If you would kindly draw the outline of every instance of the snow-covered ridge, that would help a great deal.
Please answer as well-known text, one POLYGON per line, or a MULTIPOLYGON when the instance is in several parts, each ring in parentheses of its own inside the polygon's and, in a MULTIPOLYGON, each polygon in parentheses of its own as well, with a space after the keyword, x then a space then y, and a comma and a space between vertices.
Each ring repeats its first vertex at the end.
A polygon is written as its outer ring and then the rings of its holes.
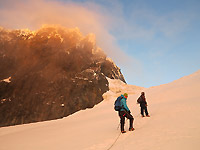
POLYGON ((187 80, 193 80, 195 77, 197 80, 200 79, 200 70, 199 70, 195 72, 194 73, 187 76, 185 76, 177 80, 174 81, 177 82, 175 81, 187 80))
POLYGON ((109 99, 109 97, 118 96, 125 93, 131 94, 135 94, 142 91, 146 90, 144 89, 146 88, 137 86, 133 85, 130 85, 125 83, 118 79, 113 79, 107 78, 107 79, 109 83, 109 91, 107 92, 103 95, 104 99, 109 99))

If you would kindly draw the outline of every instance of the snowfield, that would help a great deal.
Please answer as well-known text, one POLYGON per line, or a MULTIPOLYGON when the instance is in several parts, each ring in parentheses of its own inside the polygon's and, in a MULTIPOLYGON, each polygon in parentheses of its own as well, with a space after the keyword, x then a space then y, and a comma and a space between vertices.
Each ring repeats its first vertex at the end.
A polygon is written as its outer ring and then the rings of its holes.
MULTIPOLYGON (((170 83, 146 89, 131 85, 127 85, 118 80, 113 80, 109 79, 109 83, 110 91, 104 94, 104 101, 97 105, 93 108, 80 111, 62 119, 22 125, 0 128, 0 150, 109 150, 107 149, 116 150, 200 150, 200 71, 197 72, 170 83), (119 121, 118 113, 113 108, 115 99, 122 93, 127 92, 129 95, 127 103, 135 119, 134 124, 135 131, 129 131, 124 134, 120 134, 119 121), (139 96, 141 91, 145 91, 148 104, 148 110, 150 114, 150 118, 140 116, 140 108, 136 101, 139 96)), ((129 122, 126 119, 125 129, 128 129, 129 122)))

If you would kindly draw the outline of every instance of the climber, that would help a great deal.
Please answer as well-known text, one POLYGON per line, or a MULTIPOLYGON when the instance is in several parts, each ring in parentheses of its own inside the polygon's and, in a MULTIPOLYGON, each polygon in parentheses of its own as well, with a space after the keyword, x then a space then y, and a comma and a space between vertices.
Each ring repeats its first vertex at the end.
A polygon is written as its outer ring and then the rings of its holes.
POLYGON ((150 117, 147 109, 147 102, 145 97, 145 93, 143 92, 141 92, 141 96, 137 99, 137 103, 140 104, 141 110, 141 116, 144 117, 144 110, 146 115, 148 117, 150 117))
POLYGON ((129 131, 133 131, 134 130, 133 125, 133 120, 134 120, 133 116, 132 116, 130 111, 126 103, 128 95, 127 93, 123 93, 125 94, 120 96, 122 97, 120 101, 121 105, 122 108, 118 111, 120 119, 121 129, 121 133, 126 133, 126 131, 124 129, 125 122, 125 118, 128 118, 130 123, 129 127, 129 131))

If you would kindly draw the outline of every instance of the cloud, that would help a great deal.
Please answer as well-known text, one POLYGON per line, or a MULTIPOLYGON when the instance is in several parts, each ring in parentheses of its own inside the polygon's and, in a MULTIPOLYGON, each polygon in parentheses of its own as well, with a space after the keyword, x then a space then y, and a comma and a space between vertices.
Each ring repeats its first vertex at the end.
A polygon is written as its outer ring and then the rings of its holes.
MULTIPOLYGON (((126 29, 131 29, 129 25, 125 23, 123 16, 123 9, 119 1, 114 2, 100 1, 109 5, 105 5, 97 3, 93 1, 80 2, 66 1, 42 0, 17 0, 15 1, 9 0, 5 1, 0 1, 0 25, 6 28, 17 29, 21 29, 28 28, 32 30, 36 30, 40 28, 43 24, 51 24, 60 25, 69 28, 73 28, 78 27, 83 34, 85 35, 93 32, 96 36, 97 45, 104 50, 107 55, 113 59, 116 64, 120 67, 124 67, 126 72, 125 74, 129 73, 129 75, 137 73, 135 72, 140 72, 141 75, 141 69, 135 69, 137 68, 141 68, 140 62, 132 56, 130 56, 120 49, 117 43, 117 39, 111 33, 113 29, 120 29, 119 26, 123 26, 122 30, 126 29)), ((128 33, 133 32, 132 30, 126 32, 128 33)), ((134 31, 138 31, 136 27, 134 31)), ((143 33, 142 29, 139 30, 143 33)), ((125 35, 128 36, 128 34, 125 35)))
POLYGON ((73 3, 65 3, 53 1, 42 0, 38 0, 34 1, 28 0, 26 1, 20 0, 18 1, 11 2, 9 3, 5 3, 7 7, 1 8, 1 18, 4 18, 3 22, 1 22, 2 25, 13 28, 23 28, 28 27, 32 29, 36 29, 38 28, 43 24, 57 24, 64 25, 68 27, 72 27, 81 26, 84 30, 84 28, 88 28, 89 25, 92 31, 93 28, 92 25, 99 26, 97 21, 96 18, 98 18, 97 14, 94 14, 85 8, 73 3))
POLYGON ((119 57, 123 56, 126 57, 124 53, 119 48, 116 44, 115 38, 109 32, 109 25, 112 17, 108 15, 106 17, 104 11, 107 11, 99 5, 92 2, 76 3, 71 1, 63 2, 65 1, 42 0, 21 0, 13 1, 9 0, 4 2, 2 0, 0 3, 2 7, 0 9, 0 21, 1 19, 0 25, 7 28, 16 29, 28 28, 32 30, 35 30, 39 28, 44 24, 58 24, 69 28, 73 28, 78 27, 84 35, 91 33, 95 33, 97 40, 97 45, 103 49, 106 53, 116 61, 120 61, 119 57))
MULTIPOLYGON (((126 3, 123 3, 124 7, 124 8, 117 7, 113 8, 117 10, 115 10, 115 15, 114 13, 111 15, 115 16, 114 21, 115 24, 112 24, 118 38, 135 40, 143 40, 148 41, 157 39, 158 35, 168 39, 172 38, 176 38, 189 29, 187 28, 196 20, 194 19, 198 17, 195 10, 192 10, 192 8, 186 6, 186 4, 182 4, 184 9, 176 8, 178 9, 170 9, 168 5, 165 12, 160 12, 158 7, 160 6, 158 5, 154 6, 154 7, 146 2, 131 2, 127 7, 126 3)), ((170 4, 166 3, 166 5, 170 4)), ((173 8, 175 7, 174 5, 173 8)))

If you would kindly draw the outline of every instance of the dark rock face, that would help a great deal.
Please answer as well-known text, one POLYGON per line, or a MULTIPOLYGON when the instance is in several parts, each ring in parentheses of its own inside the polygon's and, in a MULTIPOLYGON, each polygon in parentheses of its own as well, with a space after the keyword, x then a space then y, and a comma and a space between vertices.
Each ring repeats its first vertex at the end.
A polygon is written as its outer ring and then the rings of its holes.
POLYGON ((48 120, 60 118, 67 116, 81 109, 91 108, 103 100, 102 96, 108 89, 108 82, 106 78, 107 77, 115 79, 119 79, 125 82, 124 78, 119 69, 112 61, 108 60, 102 50, 96 46, 94 35, 89 35, 84 38, 78 29, 67 29, 62 27, 46 26, 34 32, 21 30, 7 30, 0 27, 0 127, 5 126, 21 124, 48 120), (8 78, 9 76, 11 82, 6 82, 4 79, 8 78))

